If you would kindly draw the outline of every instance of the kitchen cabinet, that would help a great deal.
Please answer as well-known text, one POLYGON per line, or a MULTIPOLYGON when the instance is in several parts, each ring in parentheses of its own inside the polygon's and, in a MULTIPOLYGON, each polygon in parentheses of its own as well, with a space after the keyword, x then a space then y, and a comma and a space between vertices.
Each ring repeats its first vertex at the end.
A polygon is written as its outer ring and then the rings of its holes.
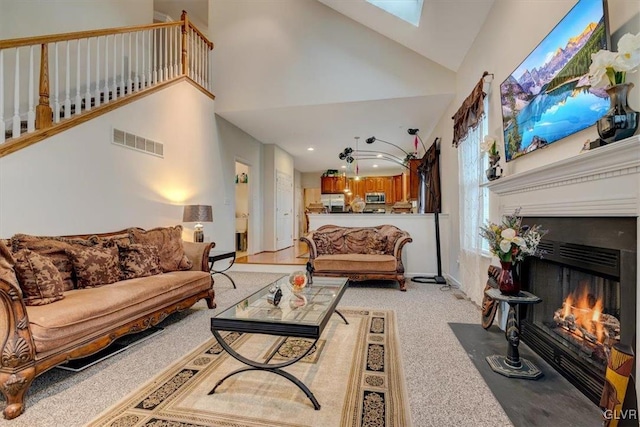
POLYGON ((397 175, 392 177, 393 183, 393 203, 399 202, 404 200, 403 187, 403 175, 397 175))
POLYGON ((419 179, 418 168, 422 161, 421 159, 411 159, 409 162, 410 173, 409 182, 409 200, 417 200, 418 196, 419 188, 419 179))
POLYGON ((332 194, 343 193, 345 188, 346 180, 345 176, 329 176, 325 177, 321 177, 321 194, 332 194))
POLYGON ((395 202, 395 198, 393 181, 393 177, 389 176, 390 177, 384 177, 382 181, 385 195, 385 200, 387 205, 393 205, 395 202))

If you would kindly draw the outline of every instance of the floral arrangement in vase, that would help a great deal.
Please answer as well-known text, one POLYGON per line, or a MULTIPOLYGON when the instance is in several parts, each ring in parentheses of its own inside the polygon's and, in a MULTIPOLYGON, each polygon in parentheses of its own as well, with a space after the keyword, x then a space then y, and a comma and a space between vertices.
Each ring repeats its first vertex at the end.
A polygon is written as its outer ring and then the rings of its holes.
POLYGON ((638 126, 639 116, 638 112, 630 108, 627 102, 628 92, 635 85, 626 82, 627 74, 635 72, 640 65, 640 34, 632 35, 628 33, 621 37, 618 43, 618 53, 606 50, 601 50, 591 55, 592 62, 589 69, 589 82, 592 88, 597 89, 604 88, 610 99, 610 108, 604 116, 596 122, 599 136, 604 143, 609 143, 630 137, 636 133, 638 126))
POLYGON ((522 224, 522 219, 519 215, 520 209, 517 209, 514 213, 505 217, 500 225, 489 221, 485 226, 480 226, 480 235, 488 241, 490 252, 495 256, 499 258, 502 268, 502 272, 498 279, 498 283, 502 293, 514 295, 520 292, 520 281, 514 280, 511 269, 514 264, 523 261, 526 256, 540 255, 542 253, 537 249, 541 239, 549 231, 540 229, 540 225, 527 226, 522 224))
POLYGON ((489 168, 486 172, 487 177, 490 181, 494 180, 498 178, 502 175, 502 168, 498 164, 500 158, 500 154, 497 148, 497 138, 491 135, 487 135, 483 138, 483 142, 479 145, 482 153, 487 153, 489 157, 489 168))

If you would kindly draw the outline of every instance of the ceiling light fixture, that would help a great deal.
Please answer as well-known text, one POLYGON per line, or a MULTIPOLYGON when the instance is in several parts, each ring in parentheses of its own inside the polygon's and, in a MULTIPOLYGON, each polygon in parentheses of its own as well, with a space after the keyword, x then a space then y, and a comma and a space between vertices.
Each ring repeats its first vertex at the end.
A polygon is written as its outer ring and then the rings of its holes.
POLYGON ((377 164, 373 164, 372 166, 373 168, 377 168, 379 166, 377 164))
POLYGON ((309 151, 314 151, 314 148, 312 147, 310 147, 306 149, 309 151))

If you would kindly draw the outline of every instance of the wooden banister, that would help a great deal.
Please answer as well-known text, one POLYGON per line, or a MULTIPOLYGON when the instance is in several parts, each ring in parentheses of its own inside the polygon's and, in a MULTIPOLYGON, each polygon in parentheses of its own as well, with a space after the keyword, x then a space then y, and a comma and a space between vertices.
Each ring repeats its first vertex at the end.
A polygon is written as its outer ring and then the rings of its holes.
POLYGON ((189 22, 189 27, 194 30, 194 31, 207 45, 209 49, 209 50, 213 50, 214 46, 213 42, 209 41, 207 38, 199 29, 189 22))
POLYGON ((188 28, 189 26, 187 13, 184 9, 181 16, 182 26, 182 38, 181 42, 182 52, 181 58, 182 64, 182 73, 187 75, 188 57, 188 28))
POLYGON ((14 48, 33 45, 53 43, 63 41, 73 40, 125 33, 171 27, 178 27, 182 25, 182 22, 178 21, 176 22, 149 24, 136 26, 122 27, 106 29, 84 31, 42 36, 0 40, 0 49, 14 48))
MULTIPOLYGON (((124 97, 127 103, 138 97, 171 83, 187 80, 212 99, 216 98, 211 92, 210 51, 215 45, 190 22, 187 13, 183 10, 180 21, 56 34, 50 35, 0 40, 0 84, 3 77, 1 65, 5 56, 3 50, 15 49, 14 113, 11 119, 12 131, 10 136, 5 131, 5 126, 0 127, 3 135, 0 141, 0 157, 50 136, 60 129, 66 129, 95 116, 94 111, 106 112, 118 105, 123 105, 119 100, 124 97), (35 93, 33 54, 40 47, 40 70, 37 101, 34 113, 35 93), (30 60, 28 73, 20 73, 20 48, 28 48, 30 60), (66 74, 60 77, 59 58, 59 42, 66 51, 66 65, 62 68, 66 74), (20 96, 19 76, 28 74, 28 94, 20 96), (71 68, 75 68, 75 98, 71 97, 71 68), (76 67, 70 67, 70 51, 76 55, 76 67), (61 78, 65 82, 62 103, 59 84, 61 78), (20 111, 21 103, 29 103, 28 112, 20 111), (81 74, 81 59, 86 70, 86 79, 81 74), (90 70, 94 63, 96 70, 90 70), (23 133, 25 122, 27 130, 23 133)), ((5 104, 4 94, 0 87, 0 106, 5 104)), ((0 123, 4 124, 7 118, 0 115, 0 123)))
POLYGON ((44 43, 41 47, 40 76, 39 81, 39 103, 36 107, 36 121, 35 125, 36 129, 42 129, 50 127, 52 124, 53 119, 52 114, 52 110, 49 103, 49 82, 48 59, 48 44, 44 43))

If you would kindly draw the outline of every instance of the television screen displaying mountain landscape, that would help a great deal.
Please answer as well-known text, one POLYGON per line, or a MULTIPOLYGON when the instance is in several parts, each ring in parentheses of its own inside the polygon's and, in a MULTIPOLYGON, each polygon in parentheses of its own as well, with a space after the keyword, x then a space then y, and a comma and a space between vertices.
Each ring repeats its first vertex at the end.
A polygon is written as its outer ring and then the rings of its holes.
POLYGON ((608 47, 608 35, 605 23, 604 1, 600 0, 580 0, 535 49, 500 86, 506 161, 509 161, 593 125, 609 108, 608 96, 603 89, 593 89, 589 86, 588 71, 591 61, 591 54, 608 47))

